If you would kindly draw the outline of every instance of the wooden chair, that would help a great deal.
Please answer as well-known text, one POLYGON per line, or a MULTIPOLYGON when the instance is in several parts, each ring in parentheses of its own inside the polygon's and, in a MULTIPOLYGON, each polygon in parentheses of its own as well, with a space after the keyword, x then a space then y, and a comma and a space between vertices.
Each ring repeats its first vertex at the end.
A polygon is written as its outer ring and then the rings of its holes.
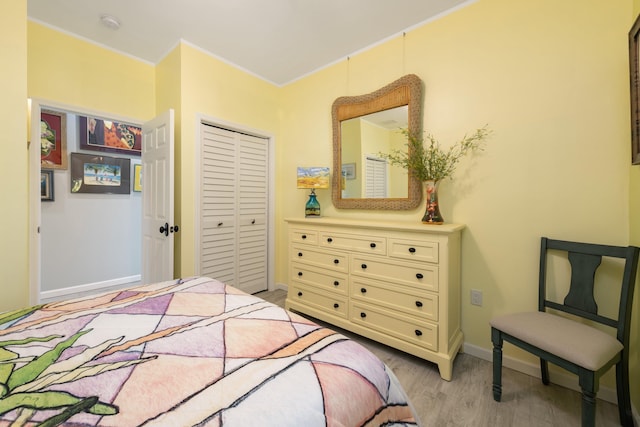
POLYGON ((633 426, 629 389, 629 334, 633 294, 638 263, 639 248, 633 246, 623 247, 553 240, 543 237, 541 243, 538 312, 508 314, 490 320, 493 346, 493 399, 500 402, 502 391, 501 381, 502 373, 502 351, 503 341, 509 342, 539 357, 542 381, 545 385, 549 384, 548 361, 578 375, 582 393, 582 426, 595 426, 595 401, 600 378, 611 366, 616 365, 616 384, 620 421, 623 426, 633 426), (595 274, 602 261, 602 257, 620 258, 625 260, 617 319, 599 315, 594 295, 595 274), (566 252, 571 268, 571 280, 568 293, 562 304, 549 300, 546 292, 547 262, 550 250, 566 252), (581 317, 616 329, 616 337, 589 325, 581 317), (545 310, 552 309, 553 313, 545 310))

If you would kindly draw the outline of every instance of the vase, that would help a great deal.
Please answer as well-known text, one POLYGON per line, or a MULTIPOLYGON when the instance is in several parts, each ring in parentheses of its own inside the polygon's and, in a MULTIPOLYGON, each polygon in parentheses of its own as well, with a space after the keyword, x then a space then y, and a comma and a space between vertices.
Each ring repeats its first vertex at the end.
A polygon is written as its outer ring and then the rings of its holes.
POLYGON ((305 206, 305 218, 316 218, 321 216, 320 205, 316 197, 315 191, 312 188, 312 191, 307 202, 305 206))
POLYGON ((422 223, 429 224, 443 224, 444 220, 441 215, 439 210, 438 193, 438 189, 440 181, 429 180, 424 182, 425 194, 425 201, 426 209, 423 217, 422 218, 422 223))

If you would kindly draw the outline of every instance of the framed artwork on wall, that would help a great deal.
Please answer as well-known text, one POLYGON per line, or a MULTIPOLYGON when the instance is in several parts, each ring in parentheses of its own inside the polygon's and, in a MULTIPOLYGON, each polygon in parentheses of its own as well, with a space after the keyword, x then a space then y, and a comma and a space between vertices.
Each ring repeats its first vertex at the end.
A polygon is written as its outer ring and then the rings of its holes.
POLYGON ((142 147, 142 129, 138 126, 106 119, 88 116, 78 116, 80 149, 107 152, 113 152, 140 156, 142 147))
POLYGON ((138 163, 133 165, 134 167, 133 192, 141 192, 142 190, 142 174, 141 176, 142 165, 138 163))
POLYGON ((126 158, 118 158, 99 155, 91 155, 79 153, 71 153, 71 193, 92 193, 115 194, 130 194, 130 159, 126 158))
POLYGON ((342 173, 345 178, 351 180, 356 178, 356 164, 354 163, 345 163, 347 164, 342 164, 342 173))
POLYGON ((40 185, 41 193, 41 201, 54 201, 54 177, 53 170, 41 170, 41 187, 40 185))
POLYGON ((629 62, 630 68, 631 120, 631 134, 632 156, 632 164, 640 164, 640 74, 640 66, 639 68, 640 54, 639 50, 640 48, 640 15, 633 25, 629 33, 629 62))
POLYGON ((43 109, 41 112, 40 124, 41 140, 41 168, 46 169, 67 169, 66 130, 66 113, 43 109))

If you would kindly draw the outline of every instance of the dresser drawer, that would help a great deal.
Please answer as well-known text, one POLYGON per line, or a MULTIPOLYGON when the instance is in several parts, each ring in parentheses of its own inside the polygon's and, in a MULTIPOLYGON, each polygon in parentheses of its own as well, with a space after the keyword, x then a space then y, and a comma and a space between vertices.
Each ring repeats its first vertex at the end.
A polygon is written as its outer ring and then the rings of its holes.
POLYGON ((353 256, 351 263, 351 273, 354 275, 365 277, 413 286, 422 289, 432 291, 438 291, 438 266, 431 264, 423 264, 406 262, 390 259, 374 257, 357 256, 353 256))
POLYGON ((322 293, 318 293, 311 288, 305 286, 299 283, 294 282, 292 287, 289 292, 289 298, 292 300, 297 301, 306 305, 346 319, 348 316, 348 309, 347 296, 344 296, 326 292, 322 293))
POLYGON ((329 232, 319 232, 319 245, 323 247, 353 251, 386 256, 386 238, 381 236, 352 234, 329 232))
POLYGON ((391 257, 422 262, 438 263, 438 242, 397 239, 389 239, 389 256, 391 257))
POLYGON ((406 341, 434 351, 438 351, 438 326, 427 322, 423 322, 389 311, 365 304, 353 301, 350 308, 350 320, 354 323, 406 341))
POLYGON ((348 293, 348 274, 332 271, 294 262, 291 265, 291 269, 290 276, 292 281, 296 282, 300 282, 307 285, 327 289, 345 295, 348 293))
POLYGON ((292 229, 290 233, 291 241, 294 243, 303 243, 313 245, 317 245, 318 241, 318 235, 317 231, 313 231, 301 229, 292 229))
POLYGON ((304 263, 335 271, 347 273, 349 268, 348 257, 347 253, 333 253, 330 251, 323 251, 316 248, 303 246, 304 245, 294 245, 292 248, 291 258, 293 262, 304 263))
POLYGON ((388 283, 380 282, 369 279, 354 277, 349 287, 351 289, 350 294, 353 299, 366 303, 374 303, 381 306, 407 314, 416 316, 420 319, 434 321, 438 321, 438 296, 430 292, 413 288, 388 283))

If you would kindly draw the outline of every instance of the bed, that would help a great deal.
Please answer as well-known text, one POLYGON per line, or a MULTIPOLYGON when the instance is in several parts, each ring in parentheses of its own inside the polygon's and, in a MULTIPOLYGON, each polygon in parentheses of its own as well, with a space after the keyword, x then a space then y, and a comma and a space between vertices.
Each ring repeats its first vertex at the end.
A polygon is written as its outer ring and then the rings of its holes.
POLYGON ((0 314, 0 426, 218 426, 418 426, 417 417, 397 379, 385 364, 361 345, 332 330, 321 327, 303 317, 210 278, 195 277, 132 288, 85 298, 47 304, 15 312, 0 314))

